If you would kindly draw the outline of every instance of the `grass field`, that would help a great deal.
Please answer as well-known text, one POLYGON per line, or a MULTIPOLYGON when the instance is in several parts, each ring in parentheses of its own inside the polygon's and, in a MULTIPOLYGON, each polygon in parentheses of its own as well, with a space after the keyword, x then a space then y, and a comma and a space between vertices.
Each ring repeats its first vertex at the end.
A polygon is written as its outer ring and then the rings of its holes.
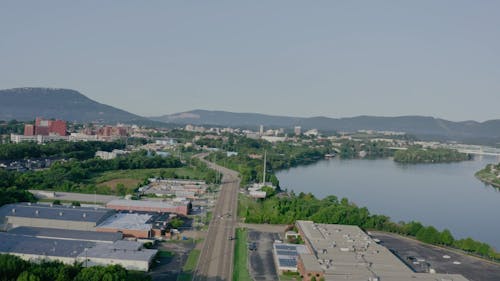
POLYGON ((199 256, 200 256, 201 251, 197 249, 193 249, 190 253, 184 266, 183 267, 183 271, 187 272, 191 272, 195 270, 199 256))
POLYGON ((280 275, 279 279, 281 280, 279 281, 298 281, 302 280, 300 276, 300 274, 282 274, 284 275, 280 275))
POLYGON ((236 231, 236 242, 234 256, 234 260, 233 281, 253 281, 250 275, 247 267, 248 265, 247 232, 245 229, 238 228, 236 231))
POLYGON ((174 253, 169 251, 161 250, 158 253, 158 257, 165 258, 169 258, 174 256, 174 253))
POLYGON ((196 269, 197 264, 201 251, 197 249, 193 249, 190 253, 187 259, 185 264, 182 269, 182 271, 177 280, 178 281, 188 281, 192 280, 194 270, 196 269))
POLYGON ((110 188, 112 190, 116 190, 118 184, 123 184, 127 189, 134 188, 138 185, 137 184, 141 182, 141 180, 135 179, 119 178, 121 179, 115 179, 103 182, 98 184, 99 185, 106 186, 110 188))
POLYGON ((178 177, 194 179, 204 179, 205 174, 190 167, 183 167, 181 168, 168 168, 146 169, 120 170, 110 171, 98 174, 89 180, 89 183, 92 183, 98 186, 103 186, 108 188, 113 191, 115 191, 118 184, 123 184, 126 190, 130 191, 136 188, 138 184, 148 177, 152 177, 159 176, 162 171, 169 172, 174 172, 178 177))

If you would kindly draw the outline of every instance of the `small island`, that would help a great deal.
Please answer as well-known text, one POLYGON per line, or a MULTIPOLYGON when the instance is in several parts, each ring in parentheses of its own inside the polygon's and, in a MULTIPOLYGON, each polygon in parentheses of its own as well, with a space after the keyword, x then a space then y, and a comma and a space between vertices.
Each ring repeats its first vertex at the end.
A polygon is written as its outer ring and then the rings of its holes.
POLYGON ((497 188, 500 188, 500 163, 496 165, 492 164, 487 165, 485 168, 477 172, 475 175, 478 179, 497 188))
POLYGON ((462 161, 471 160, 472 156, 469 154, 461 153, 454 149, 440 148, 430 148, 414 147, 410 147, 405 150, 399 150, 395 152, 394 157, 394 161, 400 163, 412 164, 423 163, 441 163, 458 162, 462 161))

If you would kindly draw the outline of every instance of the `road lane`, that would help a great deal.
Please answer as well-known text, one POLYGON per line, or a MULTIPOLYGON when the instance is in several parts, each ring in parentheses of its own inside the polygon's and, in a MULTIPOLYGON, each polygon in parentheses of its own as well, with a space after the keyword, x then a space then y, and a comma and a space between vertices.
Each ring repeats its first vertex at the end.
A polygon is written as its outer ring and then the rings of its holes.
POLYGON ((237 223, 237 207, 238 193, 240 181, 237 172, 228 169, 214 164, 202 158, 209 155, 205 153, 194 156, 204 162, 211 168, 218 171, 223 175, 221 189, 217 202, 213 211, 212 221, 210 223, 208 233, 201 252, 197 267, 193 276, 193 280, 200 281, 227 281, 232 280, 234 248, 234 241, 228 238, 235 236, 235 230, 237 223))

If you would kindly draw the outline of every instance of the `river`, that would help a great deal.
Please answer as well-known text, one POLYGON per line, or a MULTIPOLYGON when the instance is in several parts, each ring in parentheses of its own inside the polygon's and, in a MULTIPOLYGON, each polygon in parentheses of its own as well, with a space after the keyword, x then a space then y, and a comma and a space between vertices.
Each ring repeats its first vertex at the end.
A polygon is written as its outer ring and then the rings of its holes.
POLYGON ((345 160, 335 159, 321 161, 315 164, 293 168, 288 170, 280 171, 277 175, 281 186, 296 193, 303 192, 312 192, 317 198, 322 198, 328 195, 335 195, 340 198, 345 197, 359 206, 365 206, 373 213, 387 215, 394 221, 404 221, 417 220, 426 225, 432 225, 441 230, 448 228, 456 238, 464 238, 469 236, 477 240, 488 243, 500 251, 500 190, 484 184, 474 177, 474 173, 490 163, 496 163, 500 160, 496 157, 476 156, 474 160, 456 163, 403 165, 396 163, 391 159, 367 160, 363 159, 345 160))

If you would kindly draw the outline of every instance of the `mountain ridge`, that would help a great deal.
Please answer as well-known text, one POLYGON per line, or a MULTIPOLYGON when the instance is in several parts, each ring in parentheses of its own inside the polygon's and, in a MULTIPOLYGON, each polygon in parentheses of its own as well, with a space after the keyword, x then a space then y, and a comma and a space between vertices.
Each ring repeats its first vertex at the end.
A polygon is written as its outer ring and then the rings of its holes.
POLYGON ((0 120, 11 120, 30 121, 39 116, 46 118, 58 118, 73 122, 123 123, 164 127, 171 127, 188 124, 199 125, 209 125, 227 127, 237 127, 257 129, 258 126, 290 128, 300 126, 305 130, 315 128, 325 132, 351 132, 364 129, 370 130, 406 132, 422 139, 439 140, 453 140, 474 143, 500 145, 500 119, 494 119, 481 122, 470 120, 456 122, 434 117, 413 115, 391 117, 362 115, 353 117, 335 118, 322 116, 308 117, 295 117, 254 113, 239 113, 226 111, 208 110, 199 109, 155 117, 146 118, 93 100, 79 92, 71 89, 25 87, 10 89, 0 90, 0 120))
POLYGON ((335 118, 322 116, 312 117, 293 117, 255 113, 239 113, 224 111, 198 109, 189 111, 149 118, 157 121, 180 124, 209 125, 240 127, 255 127, 262 125, 269 127, 281 127, 290 128, 294 126, 300 126, 304 129, 310 129, 315 128, 326 132, 341 131, 354 131, 368 129, 383 131, 396 131, 409 133, 424 139, 442 139, 462 141, 466 140, 473 141, 477 139, 487 140, 491 143, 500 142, 500 119, 489 120, 481 122, 472 120, 460 121, 456 122, 434 117, 413 115, 391 117, 362 115, 353 117, 335 118))
POLYGON ((151 122, 149 119, 106 104, 100 103, 91 99, 79 92, 71 89, 57 88, 25 87, 20 88, 16 88, 0 90, 0 119, 7 120, 15 119, 21 121, 27 121, 32 120, 39 116, 47 118, 57 118, 77 122, 88 122, 111 123, 123 122, 146 123, 151 122))

